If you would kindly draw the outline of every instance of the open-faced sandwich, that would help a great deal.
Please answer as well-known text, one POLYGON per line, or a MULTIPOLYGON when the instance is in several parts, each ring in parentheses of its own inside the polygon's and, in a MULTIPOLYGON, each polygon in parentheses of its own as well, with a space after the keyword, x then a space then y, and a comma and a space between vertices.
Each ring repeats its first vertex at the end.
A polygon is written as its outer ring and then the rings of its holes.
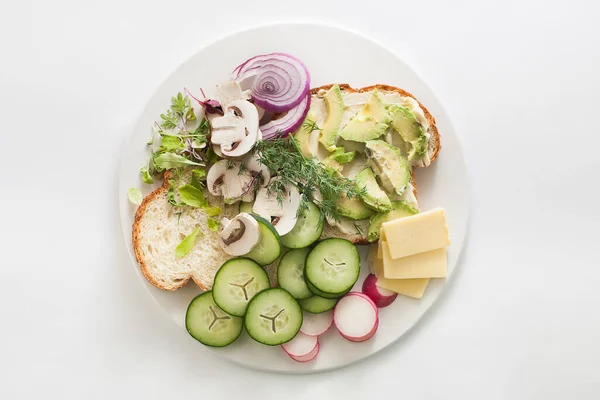
POLYGON ((186 327, 193 337, 210 346, 227 346, 241 334, 243 324, 251 338, 268 345, 280 345, 296 361, 311 361, 318 352, 318 336, 334 324, 347 340, 362 341, 374 336, 378 325, 378 307, 388 306, 399 293, 420 299, 430 278, 445 277, 448 236, 443 209, 420 212, 414 170, 431 165, 442 148, 434 117, 413 95, 400 88, 381 84, 355 90, 347 84, 330 84, 311 89, 309 70, 300 60, 284 52, 255 56, 234 68, 231 80, 216 86, 215 97, 195 96, 187 90, 173 97, 170 107, 153 127, 150 141, 151 157, 140 173, 146 184, 163 178, 162 186, 143 199, 136 212, 133 228, 133 247, 143 275, 157 288, 176 291, 191 279, 205 292, 194 299, 187 310, 186 327), (372 273, 363 284, 363 292, 350 292, 359 277, 360 261, 355 245, 363 245, 374 243, 369 260, 372 273), (365 317, 352 318, 357 312, 365 317))

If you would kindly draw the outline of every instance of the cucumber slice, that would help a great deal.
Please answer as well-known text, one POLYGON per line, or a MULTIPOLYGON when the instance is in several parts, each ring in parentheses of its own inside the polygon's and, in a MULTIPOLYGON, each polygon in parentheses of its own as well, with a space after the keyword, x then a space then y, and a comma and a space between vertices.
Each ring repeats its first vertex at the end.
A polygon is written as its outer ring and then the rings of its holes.
POLYGON ((244 316, 249 302, 258 292, 270 287, 269 279, 265 270, 253 260, 245 258, 233 258, 223 264, 217 272, 214 280, 212 293, 215 303, 224 311, 232 315, 240 317, 244 316))
POLYGON ((308 288, 304 278, 304 272, 306 256, 310 250, 308 247, 304 249, 294 249, 290 250, 284 254, 280 261, 277 272, 277 278, 280 287, 288 291, 295 299, 305 299, 310 297, 314 294, 308 288))
POLYGON ((325 312, 330 310, 334 308, 338 301, 338 298, 332 299, 327 299, 316 295, 306 299, 299 301, 301 308, 311 313, 317 314, 325 312))
POLYGON ((261 239, 252 251, 245 256, 255 261, 262 266, 267 265, 275 261, 280 256, 282 247, 279 235, 273 225, 265 219, 257 215, 251 214, 257 221, 260 227, 261 239))
POLYGON ((280 238, 285 247, 294 249, 307 247, 319 239, 323 231, 323 218, 319 209, 316 205, 311 202, 308 202, 308 209, 304 211, 303 215, 299 217, 293 229, 288 233, 280 238))
POLYGON ((252 212, 253 202, 240 202, 239 205, 239 213, 246 212, 244 213, 252 214, 252 212))
POLYGON ((185 321, 186 329, 191 336, 206 346, 223 347, 232 343, 240 336, 243 326, 243 319, 229 314, 220 309, 214 301, 212 292, 208 291, 199 295, 192 300, 187 309, 185 321))
POLYGON ((321 291, 313 285, 310 281, 306 281, 307 288, 308 288, 311 293, 311 294, 328 299, 336 299, 344 295, 350 291, 351 290, 347 290, 347 291, 340 294, 334 294, 328 293, 321 291))
POLYGON ((315 288, 321 292, 336 296, 340 296, 350 290, 357 281, 360 271, 360 260, 358 252, 354 244, 346 239, 334 238, 330 238, 319 242, 309 253, 306 260, 305 277, 315 288))
POLYGON ((302 311, 296 299, 289 293, 285 290, 280 288, 271 288, 263 291, 256 295, 249 304, 246 316, 244 322, 246 329, 251 338, 258 342, 271 346, 278 345, 285 343, 293 339, 298 333, 303 321, 302 311))

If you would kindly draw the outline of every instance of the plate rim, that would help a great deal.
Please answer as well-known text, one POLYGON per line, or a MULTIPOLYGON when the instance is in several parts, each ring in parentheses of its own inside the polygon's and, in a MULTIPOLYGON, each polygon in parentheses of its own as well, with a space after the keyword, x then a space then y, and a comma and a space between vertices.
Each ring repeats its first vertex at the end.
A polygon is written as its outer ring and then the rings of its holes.
MULTIPOLYGON (((221 354, 217 351, 211 351, 203 346, 202 351, 212 355, 219 359, 251 370, 286 375, 305 375, 323 373, 346 368, 367 360, 393 345, 400 343, 402 338, 412 334, 432 313, 433 309, 454 285, 455 278, 463 263, 466 245, 469 241, 471 222, 471 211, 472 181, 466 159, 464 155, 464 147, 444 104, 419 71, 384 43, 367 35, 359 30, 341 24, 324 21, 304 19, 253 24, 234 30, 230 30, 197 48, 181 61, 157 84, 137 115, 132 125, 128 125, 128 136, 122 145, 119 155, 117 172, 118 176, 118 189, 117 203, 122 234, 129 260, 141 281, 145 281, 134 254, 127 242, 131 240, 131 227, 125 229, 126 211, 121 205, 121 195, 127 191, 124 182, 124 178, 121 173, 127 152, 134 139, 134 133, 143 120, 144 115, 150 107, 153 99, 158 96, 161 89, 180 68, 191 61, 199 53, 205 49, 231 37, 251 31, 273 28, 291 26, 317 27, 335 29, 360 38, 371 44, 384 50, 404 64, 418 79, 435 99, 437 103, 437 111, 445 116, 447 128, 452 132, 460 151, 462 164, 465 174, 466 191, 464 200, 466 213, 463 224, 465 228, 463 241, 460 247, 456 249, 458 255, 452 273, 445 280, 444 287, 433 301, 424 310, 412 325, 401 334, 380 348, 354 360, 339 365, 317 369, 286 370, 265 368, 247 364, 221 354)), ((141 283, 152 302, 162 315, 172 321, 171 317, 150 290, 154 289, 148 281, 141 283)), ((154 183, 152 191, 161 186, 154 183)))

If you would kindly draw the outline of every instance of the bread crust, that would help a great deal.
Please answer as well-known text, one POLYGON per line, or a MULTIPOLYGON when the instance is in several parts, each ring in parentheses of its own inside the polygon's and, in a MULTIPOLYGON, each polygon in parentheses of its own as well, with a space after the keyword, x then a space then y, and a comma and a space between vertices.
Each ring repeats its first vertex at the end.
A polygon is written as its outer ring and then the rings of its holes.
MULTIPOLYGON (((383 84, 378 84, 356 89, 345 83, 339 84, 338 85, 342 91, 353 93, 360 93, 372 91, 376 89, 381 91, 396 92, 403 96, 413 98, 420 106, 430 126, 429 131, 431 135, 430 144, 431 151, 428 164, 421 164, 415 165, 415 167, 422 168, 429 166, 435 161, 441 149, 440 135, 436 125, 435 119, 426 107, 411 93, 397 87, 383 84)), ((321 90, 328 90, 334 85, 333 83, 310 89, 312 95, 316 94, 321 90)))
MULTIPOLYGON (((160 282, 149 272, 148 267, 141 250, 141 234, 140 232, 142 219, 147 210, 149 205, 156 199, 164 194, 168 191, 168 172, 166 172, 163 177, 163 184, 144 198, 142 202, 136 211, 132 229, 133 248, 136 259, 145 278, 156 287, 165 290, 174 291, 187 284, 191 276, 181 281, 181 284, 172 286, 166 286, 160 282)), ((194 281, 201 289, 206 290, 206 289, 201 283, 194 281)))

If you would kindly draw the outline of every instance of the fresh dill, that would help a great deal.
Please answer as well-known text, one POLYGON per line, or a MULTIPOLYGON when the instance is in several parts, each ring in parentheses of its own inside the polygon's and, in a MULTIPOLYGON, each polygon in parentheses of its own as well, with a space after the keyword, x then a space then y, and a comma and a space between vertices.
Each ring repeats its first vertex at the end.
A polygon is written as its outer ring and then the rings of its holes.
POLYGON ((248 171, 248 168, 246 164, 244 163, 240 163, 238 173, 238 175, 242 175, 248 171))
POLYGON ((314 131, 315 130, 321 130, 321 128, 319 128, 316 122, 307 118, 302 124, 301 126, 303 130, 310 132, 314 131))
MULTIPOLYGON (((350 198, 358 197, 363 195, 363 190, 357 188, 354 182, 344 177, 336 171, 323 165, 312 159, 308 159, 303 156, 295 140, 283 139, 279 138, 271 141, 259 141, 256 145, 256 149, 259 156, 259 161, 280 178, 272 181, 267 187, 268 192, 277 196, 278 201, 283 201, 285 194, 285 187, 290 184, 298 186, 301 192, 310 200, 315 200, 325 217, 340 221, 341 216, 337 206, 338 201, 344 196, 350 198)), ((301 202, 302 213, 309 206, 301 202)))

